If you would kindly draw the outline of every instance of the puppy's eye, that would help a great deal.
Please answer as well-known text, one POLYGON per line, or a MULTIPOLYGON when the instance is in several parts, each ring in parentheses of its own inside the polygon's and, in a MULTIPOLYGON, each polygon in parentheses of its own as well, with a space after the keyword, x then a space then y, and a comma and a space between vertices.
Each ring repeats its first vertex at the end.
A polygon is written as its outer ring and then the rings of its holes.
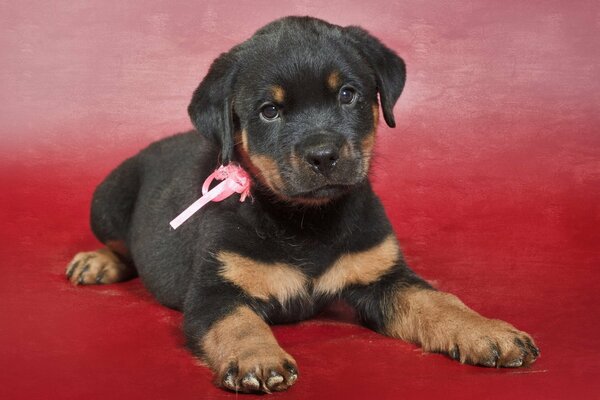
POLYGON ((350 104, 355 101, 356 95, 356 91, 352 87, 344 86, 346 87, 342 87, 339 93, 339 100, 341 104, 350 104))
POLYGON ((270 121, 274 120, 279 117, 279 108, 273 104, 267 104, 262 107, 260 112, 262 116, 265 120, 270 121))

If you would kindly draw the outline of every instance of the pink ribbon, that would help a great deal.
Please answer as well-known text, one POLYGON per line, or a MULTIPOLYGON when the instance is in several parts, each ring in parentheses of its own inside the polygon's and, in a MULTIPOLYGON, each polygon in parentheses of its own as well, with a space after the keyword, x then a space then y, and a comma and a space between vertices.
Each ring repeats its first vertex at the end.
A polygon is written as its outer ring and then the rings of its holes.
POLYGON ((241 194, 239 202, 243 202, 249 195, 251 182, 251 178, 245 170, 238 165, 230 163, 227 167, 222 165, 209 176, 204 182, 202 189, 203 196, 190 205, 190 206, 170 222, 171 228, 176 229, 201 208, 211 201, 218 202, 223 200, 236 193, 241 194), (224 181, 213 188, 209 190, 210 185, 215 179, 224 181))

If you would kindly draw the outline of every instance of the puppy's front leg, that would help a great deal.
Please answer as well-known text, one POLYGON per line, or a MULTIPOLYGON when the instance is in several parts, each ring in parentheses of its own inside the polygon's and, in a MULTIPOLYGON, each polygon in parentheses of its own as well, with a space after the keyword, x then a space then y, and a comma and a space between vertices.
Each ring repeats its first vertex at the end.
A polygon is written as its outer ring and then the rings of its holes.
POLYGON ((217 385, 238 392, 267 392, 285 390, 296 382, 298 375, 295 359, 279 346, 268 325, 249 305, 238 301, 241 296, 221 296, 227 292, 225 287, 223 290, 216 289, 210 293, 198 293, 198 297, 188 303, 184 312, 184 329, 190 346, 209 366, 215 374, 217 385), (230 299, 237 299, 237 303, 233 304, 230 299))
POLYGON ((383 334, 420 344, 425 351, 443 353, 460 362, 491 367, 518 367, 534 363, 540 352, 528 334, 503 321, 485 318, 468 307, 454 295, 435 290, 417 277, 405 265, 400 265, 391 275, 372 285, 350 289, 346 297, 357 309, 363 320, 376 330, 383 334))

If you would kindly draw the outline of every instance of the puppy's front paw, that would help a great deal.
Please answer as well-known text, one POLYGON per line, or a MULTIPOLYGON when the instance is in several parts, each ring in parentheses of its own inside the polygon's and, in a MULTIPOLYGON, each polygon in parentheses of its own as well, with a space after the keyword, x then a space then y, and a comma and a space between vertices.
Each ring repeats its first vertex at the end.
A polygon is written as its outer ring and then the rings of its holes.
POLYGON ((298 370, 294 358, 281 348, 273 335, 269 326, 248 305, 242 305, 223 317, 220 321, 216 322, 201 340, 201 351, 204 359, 215 373, 217 385, 237 392, 268 392, 285 390, 294 384, 298 377, 298 370))
POLYGON ((217 378, 218 384, 228 389, 238 392, 262 392, 269 393, 273 391, 281 391, 285 390, 294 384, 298 377, 297 367, 288 355, 280 349, 276 349, 272 354, 250 354, 231 361, 219 371, 217 378))
POLYGON ((386 333, 420 344, 425 351, 446 353, 452 358, 463 363, 493 367, 517 367, 529 365, 537 359, 540 353, 533 340, 528 334, 503 321, 485 318, 469 308, 456 297, 450 294, 427 289, 409 289, 399 293, 399 299, 397 303, 400 307, 391 320, 386 333))
POLYGON ((533 340, 527 333, 518 330, 511 325, 503 321, 488 319, 478 315, 474 315, 467 317, 463 316, 461 322, 457 328, 449 332, 446 351, 450 357, 463 363, 493 367, 519 367, 531 364, 539 357, 540 353, 533 340))

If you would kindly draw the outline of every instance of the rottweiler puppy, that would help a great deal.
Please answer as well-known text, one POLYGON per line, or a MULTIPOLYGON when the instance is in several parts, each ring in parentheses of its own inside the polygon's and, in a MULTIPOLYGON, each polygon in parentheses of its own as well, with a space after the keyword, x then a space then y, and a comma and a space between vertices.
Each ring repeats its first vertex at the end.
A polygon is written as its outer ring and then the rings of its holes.
POLYGON ((158 141, 121 164, 96 188, 91 205, 91 228, 106 248, 77 254, 67 268, 66 276, 74 284, 110 284, 139 275, 147 288, 163 305, 183 311, 185 336, 190 349, 209 365, 219 386, 241 392, 265 392, 285 390, 296 382, 299 372, 294 358, 279 346, 268 325, 305 320, 336 298, 351 304, 364 324, 379 333, 419 344, 426 351, 443 353, 460 362, 491 367, 518 367, 532 364, 540 353, 530 336, 505 322, 485 318, 462 303, 457 297, 435 289, 407 267, 391 225, 368 180, 380 107, 387 126, 395 127, 393 108, 405 85, 405 63, 391 50, 358 26, 341 27, 310 17, 289 17, 274 21, 256 32, 251 38, 218 57, 194 93, 188 111, 196 130, 158 141), (240 202, 238 194, 218 203, 210 203, 174 231, 168 222, 200 196, 201 183, 221 164, 241 165, 252 177, 251 201, 240 202))

